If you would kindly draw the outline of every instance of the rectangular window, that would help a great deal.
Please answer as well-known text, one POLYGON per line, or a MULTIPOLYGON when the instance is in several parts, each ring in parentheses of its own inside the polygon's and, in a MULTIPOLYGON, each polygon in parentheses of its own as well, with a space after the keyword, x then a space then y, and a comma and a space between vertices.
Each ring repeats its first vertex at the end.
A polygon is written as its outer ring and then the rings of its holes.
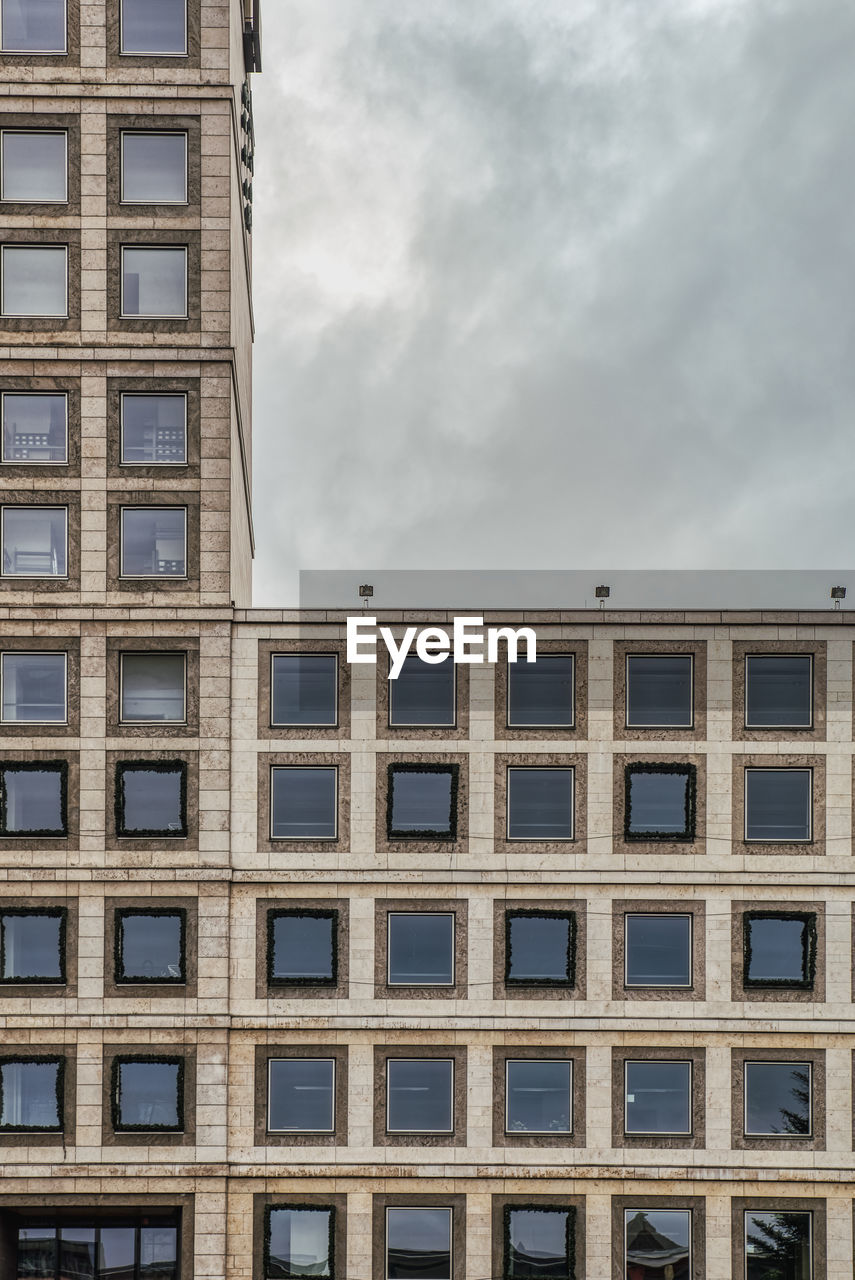
POLYGON ((809 1280, 813 1280, 812 1213, 801 1211, 769 1212, 749 1210, 745 1214, 745 1280, 809 1280))
POLYGON ((271 771, 271 839, 337 839, 337 805, 338 769, 333 767, 274 767, 271 771))
POLYGON ((663 914, 625 914, 625 986, 630 987, 692 987, 692 915, 663 914))
POLYGON ((1 130, 0 135, 0 198, 5 202, 48 203, 63 203, 67 201, 67 133, 62 131, 18 130, 1 130))
POLYGON ((186 718, 186 655, 182 653, 137 653, 125 652, 120 655, 120 718, 123 723, 184 723, 186 718))
POLYGON ((387 1280, 406 1280, 410 1277, 430 1277, 434 1280, 452 1280, 452 1208, 410 1206, 405 1208, 389 1207, 386 1212, 386 1262, 385 1273, 387 1280))
POLYGON ((406 658, 398 678, 388 680, 389 696, 389 726, 453 726, 455 722, 455 666, 447 655, 441 663, 429 663, 412 654, 406 658))
POLYGON ((123 55, 187 56, 187 27, 186 0, 121 0, 120 19, 121 31, 120 48, 123 55))
POLYGON ((626 727, 693 727, 693 659, 691 655, 645 655, 629 654, 626 660, 626 727))
POLYGON ((762 987, 787 987, 809 989, 813 987, 816 961, 817 934, 815 913, 777 912, 746 912, 743 916, 744 940, 744 984, 745 988, 762 987))
POLYGON ((304 1276, 324 1277, 330 1280, 336 1275, 334 1267, 335 1211, 334 1206, 297 1205, 268 1206, 265 1213, 264 1280, 295 1280, 304 1276))
POLYGON ((505 985, 573 987, 575 981, 575 955, 576 921, 574 912, 523 910, 505 912, 505 937, 506 958, 505 985))
POLYGON ((337 982, 337 948, 338 912, 334 910, 272 910, 268 912, 268 984, 334 986, 337 982))
POLYGON ((798 1062, 746 1061, 744 1065, 744 1092, 745 1098, 744 1131, 747 1137, 811 1138, 812 1134, 812 1067, 810 1062, 798 1062))
POLYGON ((770 842, 811 841, 812 797, 812 770, 791 768, 746 768, 745 773, 745 839, 770 842))
POLYGON ((625 766, 625 797, 624 836, 627 841, 692 841, 695 837, 696 791, 696 768, 690 764, 639 763, 625 766))
POLYGON ((17 1231, 17 1268, 14 1274, 20 1280, 132 1280, 137 1276, 150 1280, 178 1280, 178 1214, 167 1214, 147 1209, 127 1209, 116 1221, 109 1217, 95 1224, 94 1214, 72 1219, 76 1225, 57 1225, 57 1211, 48 1209, 34 1218, 47 1223, 39 1226, 20 1226, 17 1231))
POLYGON ((122 908, 115 911, 115 980, 117 984, 184 984, 186 980, 185 948, 186 944, 186 913, 183 909, 170 910, 151 908, 122 908))
POLYGON ((67 911, 63 908, 4 910, 0 916, 0 981, 7 984, 41 984, 64 985, 66 981, 65 953, 67 911))
POLYGON ((53 653, 40 651, 32 653, 14 651, 2 653, 0 657, 0 682, 2 686, 2 722, 18 724, 64 724, 67 720, 67 655, 63 652, 53 653))
POLYGON ((124 578, 187 578, 187 508, 158 506, 154 507, 125 507, 121 509, 121 560, 120 575, 124 578))
POLYGON ((508 703, 507 722, 509 727, 574 727, 575 674, 574 655, 542 655, 534 662, 520 661, 508 664, 508 703))
POLYGON ((811 655, 747 655, 745 661, 745 727, 773 728, 778 727, 811 727, 813 711, 813 659, 811 655))
POLYGON ((335 1060, 316 1058, 271 1058, 268 1063, 268 1132, 331 1133, 335 1131, 335 1060))
POLYGON ((68 509, 64 507, 37 506, 33 507, 6 507, 2 508, 2 577, 65 578, 68 573, 67 549, 68 529, 68 509))
POLYGON ((315 727, 336 726, 338 718, 337 698, 338 662, 336 654, 272 654, 271 659, 271 726, 306 726, 315 727))
POLYGON ((121 202, 131 204, 187 204, 187 132, 123 132, 121 136, 121 202))
POLYGON ((574 798, 574 785, 575 769, 569 768, 508 767, 507 772, 507 839, 512 840, 549 841, 573 839, 574 798))
POLYGON ((626 1135, 692 1134, 691 1092, 692 1088, 692 1065, 691 1061, 627 1060, 625 1064, 625 1120, 624 1127, 626 1135))
POLYGON ((5 318, 68 318, 67 294, 68 250, 66 245, 23 245, 5 244, 0 252, 0 311, 5 318))
POLYGON ((3 53, 44 54, 63 54, 67 52, 66 37, 66 0, 0 0, 0 44, 3 53))
POLYGON ((509 1134, 571 1134, 573 1130, 572 1085, 572 1061, 553 1059, 507 1059, 506 1064, 506 1106, 505 1131, 509 1134))
POLYGON ((187 395, 183 393, 162 393, 140 394, 122 392, 120 400, 121 465, 147 465, 168 466, 187 465, 187 395))
POLYGON ((30 393, 2 392, 2 457, 4 463, 63 464, 68 462, 68 397, 66 393, 30 393))
POLYGON ((115 804, 117 836, 187 838, 186 792, 187 772, 186 762, 180 761, 119 762, 116 767, 116 797, 115 804))
POLYGON ((457 827, 457 793, 458 765, 399 764, 388 767, 387 832, 389 837, 455 840, 457 827))
POLYGON ((455 919, 454 913, 389 912, 388 917, 388 985, 415 986, 445 985, 453 986, 455 981, 454 968, 455 919))
POLYGON ((178 1132, 183 1129, 183 1095, 184 1061, 182 1057, 117 1057, 113 1063, 113 1127, 116 1132, 157 1132, 161 1131, 178 1132))
POLYGON ((67 835, 67 764, 62 761, 17 763, 0 766, 0 835, 16 837, 63 837, 67 835))
POLYGON ((504 1239, 502 1280, 533 1280, 538 1277, 551 1277, 557 1280, 575 1280, 575 1211, 571 1208, 532 1205, 516 1207, 508 1205, 504 1211, 504 1239))
POLYGON ((453 1108, 454 1060, 449 1059, 388 1058, 387 1063, 387 1133, 454 1133, 453 1108))
POLYGON ((187 248, 182 246, 135 245, 122 247, 122 283, 121 315, 125 318, 187 318, 187 248))
POLYGON ((692 1210, 632 1208, 625 1210, 625 1245, 624 1274, 627 1280, 662 1280, 666 1275, 671 1280, 692 1280, 692 1210))
POLYGON ((10 1058, 0 1059, 0 1130, 7 1132, 61 1132, 63 1127, 63 1112, 62 1097, 64 1060, 60 1058, 10 1058))

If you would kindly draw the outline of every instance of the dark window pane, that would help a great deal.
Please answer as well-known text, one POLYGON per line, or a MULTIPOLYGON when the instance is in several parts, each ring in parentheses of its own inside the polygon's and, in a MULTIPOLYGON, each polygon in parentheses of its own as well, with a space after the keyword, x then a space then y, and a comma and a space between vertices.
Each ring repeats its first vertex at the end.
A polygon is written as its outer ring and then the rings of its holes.
POLYGON ((3 461, 8 462, 49 463, 64 463, 68 460, 67 437, 67 394, 36 393, 32 394, 6 392, 2 395, 3 415, 3 461))
POLYGON ((62 836, 66 834, 65 807, 63 792, 63 774, 60 767, 33 767, 10 765, 1 770, 3 794, 3 831, 9 835, 37 834, 62 836))
POLYGON ((812 715, 812 658, 808 655, 797 656, 749 656, 746 660, 746 724, 750 726, 783 726, 810 727, 812 715))
POLYGON ((572 1106, 571 1097, 572 1065, 571 1061, 521 1059, 506 1061, 506 1132, 511 1133, 572 1133, 572 1106))
POLYGON ((187 310, 187 250, 182 247, 122 247, 122 315, 133 317, 168 317, 185 318, 187 310))
POLYGON ((454 942, 455 918, 453 914, 390 913, 388 917, 388 955, 389 973, 388 980, 391 985, 452 985, 454 981, 454 942))
POLYGON ((150 834, 177 837, 186 836, 186 822, 183 793, 184 765, 177 765, 157 768, 143 765, 120 765, 117 781, 119 808, 117 827, 119 835, 150 834))
POLYGON ((121 721, 126 722, 156 723, 161 722, 182 723, 185 718, 185 655, 181 653, 167 654, 121 654, 121 721))
POLYGON ((693 839, 695 834, 694 800, 695 772, 693 766, 657 768, 653 765, 629 765, 626 771, 626 810, 625 835, 627 839, 693 839))
POLYGON ((811 1067, 810 1063, 776 1062, 746 1062, 744 1070, 745 1088, 745 1131, 748 1135, 809 1137, 811 1133, 811 1067))
POLYGON ((135 1280, 134 1269, 136 1250, 136 1232, 134 1227, 101 1227, 99 1235, 102 1275, 106 1280, 135 1280))
POLYGON ((178 1237, 177 1228, 170 1226, 140 1226, 140 1280, 177 1280, 178 1272, 178 1237))
POLYGON ((64 723, 66 719, 66 655, 62 653, 4 653, 2 657, 2 719, 8 723, 64 723))
POLYGON ((61 1227, 60 1232, 60 1274, 63 1280, 94 1280, 96 1262, 98 1255, 96 1236, 96 1229, 92 1227, 61 1227))
POLYGON ((185 395, 160 393, 146 395, 122 394, 121 462, 125 464, 148 465, 184 464, 187 460, 187 399, 185 395))
POLYGON ((179 1064, 172 1062, 126 1061, 118 1063, 116 1100, 118 1128, 158 1129, 163 1128, 178 1129, 180 1125, 179 1094, 179 1064))
POLYGON ((574 659, 572 655, 539 657, 533 664, 523 661, 508 664, 508 722, 510 726, 556 726, 569 727, 574 724, 574 659))
POLYGON ((0 1127, 12 1130, 60 1130, 62 1126, 58 1089, 60 1066, 58 1062, 11 1061, 0 1064, 0 1086, 2 1090, 2 1106, 0 1110, 0 1127))
POLYGON ((812 933, 808 923, 809 917, 801 916, 761 915, 746 913, 744 917, 746 936, 746 953, 745 976, 747 983, 768 984, 803 985, 811 981, 811 963, 813 958, 812 933))
POLYGON ((333 983, 336 977, 334 959, 334 943, 336 920, 334 913, 314 915, 284 914, 271 918, 271 942, 270 977, 272 981, 333 983))
POLYGON ((186 35, 185 0, 122 0, 121 15, 121 27, 122 31, 121 50, 124 54, 182 55, 186 53, 186 35))
POLYGON ((690 727, 693 721, 692 708, 692 656, 662 656, 630 655, 627 659, 627 686, 626 701, 628 726, 651 727, 663 726, 690 727))
POLYGON ((2 158, 0 165, 2 172, 2 200, 7 201, 43 202, 64 202, 66 198, 66 132, 20 131, 2 131, 2 158))
POLYGON ((6 981, 38 981, 59 982, 63 980, 62 949, 64 917, 59 911, 54 915, 31 914, 4 914, 0 919, 2 930, 2 978, 6 981))
POLYGON ((451 1280, 451 1210, 443 1208, 414 1208, 391 1208, 387 1210, 387 1280, 451 1280))
POLYGON ((692 936, 691 917, 671 914, 649 915, 638 914, 625 916, 626 982, 627 986, 692 986, 691 958, 692 936))
POLYGON ((25 577, 64 577, 67 572, 67 512, 65 508, 52 507, 22 508, 3 508, 3 575, 25 577))
POLYGON ((453 1103, 452 1096, 453 1062, 446 1059, 389 1059, 387 1063, 388 1071, 388 1132, 451 1132, 453 1127, 453 1103))
POLYGON ((551 1277, 557 1280, 570 1280, 574 1273, 572 1260, 569 1254, 569 1225, 572 1211, 558 1208, 530 1209, 509 1209, 506 1219, 505 1262, 506 1267, 504 1280, 527 1280, 542 1277, 551 1277))
POLYGON ((272 724, 277 725, 335 725, 337 720, 337 661, 335 655, 272 655, 272 724))
POLYGON ((766 841, 809 840, 811 836, 811 771, 807 769, 752 769, 745 770, 745 803, 746 839, 766 841))
POLYGON ((399 677, 388 680, 390 725, 453 725, 455 721, 455 674, 453 661, 448 656, 440 664, 430 664, 413 655, 406 657, 399 677))
POLYGON ((627 1209, 625 1213, 626 1246, 625 1263, 626 1280, 691 1280, 691 1212, 687 1210, 661 1210, 627 1209))
POLYGON ((793 1212, 769 1213, 748 1211, 745 1216, 745 1280, 813 1280, 812 1247, 812 1215, 808 1212, 793 1212))
POLYGON ((549 840, 571 839, 573 835, 573 805, 574 771, 570 769, 508 768, 507 773, 508 799, 508 839, 549 840))
POLYGON ((660 1133, 686 1134, 691 1132, 691 1064, 687 1062, 645 1061, 626 1061, 626 1087, 625 1133, 655 1134, 660 1133))
POLYGON ((7 245, 2 247, 2 313, 7 316, 67 318, 67 246, 7 245))
POLYGON ((121 559, 121 575, 127 577, 185 577, 187 569, 186 535, 187 509, 161 507, 122 510, 121 559))
POLYGON ((187 199, 187 135, 183 133, 122 133, 122 201, 126 203, 184 203, 187 199))
POLYGON ((27 53, 45 53, 66 52, 66 29, 65 0, 2 0, 0 11, 2 31, 2 47, 4 51, 27 53))
POLYGON ((332 839, 336 838, 336 816, 337 772, 335 768, 286 768, 272 768, 271 783, 272 837, 291 839, 303 838, 332 839))
POLYGON ((573 933, 573 920, 570 914, 533 913, 507 913, 506 958, 506 982, 511 983, 569 984, 574 980, 573 933))
POLYGON ((171 981, 184 981, 183 929, 184 920, 181 914, 163 915, 149 913, 131 914, 120 912, 117 916, 119 967, 117 978, 121 981, 134 980, 140 982, 171 981))
POLYGON ((265 1280, 291 1280, 295 1277, 311 1276, 328 1277, 332 1275, 333 1260, 330 1253, 331 1232, 333 1210, 325 1208, 294 1207, 290 1208, 271 1208, 269 1212, 269 1254, 265 1280))
POLYGON ((455 772, 453 766, 431 770, 425 768, 409 769, 392 765, 389 782, 391 796, 389 830, 389 836, 415 836, 454 837, 456 830, 456 814, 453 810, 455 772))
POLYGON ((334 1092, 335 1064, 332 1059, 271 1059, 269 1063, 269 1098, 268 1127, 271 1131, 330 1132, 334 1130, 334 1092))
POLYGON ((55 1227, 27 1227, 18 1229, 18 1257, 17 1280, 55 1280, 57 1257, 57 1233, 55 1227))

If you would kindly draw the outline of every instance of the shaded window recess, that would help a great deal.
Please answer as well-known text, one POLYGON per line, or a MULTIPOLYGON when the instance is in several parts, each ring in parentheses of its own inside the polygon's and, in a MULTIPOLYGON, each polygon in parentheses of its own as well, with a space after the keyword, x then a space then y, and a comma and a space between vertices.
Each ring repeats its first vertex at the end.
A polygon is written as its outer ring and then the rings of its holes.
POLYGON ((743 912, 743 935, 744 957, 743 985, 747 988, 778 988, 813 989, 816 974, 817 932, 816 914, 811 912, 757 912, 743 912))
POLYGON ((187 765, 183 760, 169 761, 119 762, 116 766, 115 805, 116 836, 186 838, 188 833, 187 820, 187 765))
POLYGON ((144 984, 149 983, 182 985, 186 983, 186 911, 181 909, 135 908, 122 908, 115 911, 115 983, 120 984, 144 984))
POLYGON ((9 837, 44 838, 66 837, 68 833, 68 766, 66 761, 41 761, 33 762, 10 763, 0 766, 0 835, 9 837))
POLYGON ((511 986, 538 986, 571 988, 575 985, 576 973, 575 955, 577 927, 575 913, 569 912, 519 909, 505 913, 505 984, 511 986))
POLYGON ((337 910, 274 909, 267 912, 267 985, 336 986, 338 979, 338 936, 339 914, 337 910))
POLYGON ((136 1055, 115 1058, 112 1065, 111 1109, 114 1132, 182 1132, 184 1125, 184 1108, 183 1104, 185 1064, 183 1057, 155 1055, 136 1055))
POLYGON ((0 982, 8 984, 35 984, 64 985, 66 981, 66 954, 67 910, 61 907, 48 907, 41 909, 5 909, 0 916, 0 982))
POLYGON ((691 764, 653 763, 628 764, 625 769, 624 839, 628 841, 694 841, 696 832, 696 767, 691 764))
POLYGON ((459 766, 455 764, 413 764, 388 765, 387 818, 387 834, 389 838, 455 840, 457 832, 457 802, 459 766))

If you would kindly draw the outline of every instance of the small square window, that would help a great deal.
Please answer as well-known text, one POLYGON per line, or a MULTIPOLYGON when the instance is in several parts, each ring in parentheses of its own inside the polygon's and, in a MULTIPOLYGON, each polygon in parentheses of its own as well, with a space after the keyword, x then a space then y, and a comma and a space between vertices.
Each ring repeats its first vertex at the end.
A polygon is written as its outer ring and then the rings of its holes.
POLYGON ((405 1280, 409 1277, 432 1277, 436 1280, 452 1280, 452 1211, 450 1207, 389 1207, 386 1212, 386 1264, 385 1273, 387 1280, 405 1280))
POLYGON ((745 1099, 744 1132, 747 1137, 811 1138, 812 1134, 812 1067, 810 1062, 746 1061, 744 1065, 744 1089, 745 1099))
POLYGON ((66 131, 2 130, 0 134, 0 198, 5 202, 48 203, 63 203, 67 201, 67 135, 66 131))
POLYGON ((187 395, 183 393, 154 393, 150 394, 122 393, 120 400, 121 434, 121 465, 184 466, 187 462, 187 395))
POLYGON ((692 916, 667 913, 656 914, 626 914, 625 919, 625 982, 627 987, 692 987, 692 916))
POLYGON ((337 801, 338 769, 334 767, 273 767, 271 771, 271 839, 337 839, 337 801))
POLYGON ((746 912, 743 917, 744 937, 744 987, 749 988, 758 987, 811 989, 814 985, 817 942, 816 914, 812 913, 769 912, 746 912))
POLYGON ((121 578, 187 578, 187 510, 183 507, 158 506, 154 507, 125 507, 121 509, 121 578))
POLYGON ((458 765, 399 764, 389 766, 387 814, 387 836, 393 837, 455 840, 457 828, 457 799, 458 765))
POLYGON ((48 54, 66 54, 66 0, 0 0, 0 44, 3 53, 48 54))
POLYGON ((813 660, 811 655, 747 655, 745 671, 745 727, 773 728, 778 727, 811 727, 813 711, 813 660))
POLYGON ((751 1211, 745 1211, 744 1257, 745 1261, 745 1280, 812 1280, 814 1276, 813 1264, 812 1213, 788 1210, 784 1212, 751 1211))
POLYGON ((509 767, 507 771, 507 839, 512 840, 548 841, 573 839, 574 781, 575 770, 570 768, 509 767))
POLYGON ((153 908, 122 908, 115 912, 115 980, 117 984, 184 984, 186 980, 185 954, 186 914, 183 910, 168 910, 153 908))
POLYGON ((0 681, 2 685, 2 722, 12 724, 64 724, 67 720, 67 656, 65 652, 52 653, 40 651, 31 653, 14 651, 1 653, 0 662, 0 681))
POLYGON ((66 245, 17 245, 7 244, 2 246, 0 257, 0 311, 5 318, 68 318, 67 292, 68 250, 66 245))
POLYGON ((574 727, 574 687, 575 671, 573 654, 567 655, 541 656, 534 662, 520 661, 508 664, 508 713, 507 722, 509 727, 574 727))
POLYGON ((116 767, 116 836, 187 838, 186 792, 187 767, 184 761, 150 761, 137 763, 121 761, 116 767))
POLYGON ((0 1058, 0 1130, 7 1132, 61 1132, 63 1127, 63 1108, 62 1101, 64 1060, 60 1058, 0 1058))
POLYGON ((335 1208, 298 1205, 286 1206, 267 1207, 265 1227, 264 1280, 295 1280, 299 1277, 312 1276, 332 1279, 336 1273, 334 1267, 335 1208))
POLYGON ((768 842, 811 841, 812 797, 812 770, 784 768, 746 768, 745 773, 745 839, 768 842))
POLYGON ((125 318, 187 318, 187 248, 182 246, 135 245, 122 247, 122 286, 121 315, 125 318))
POLYGON ((28 578, 66 578, 68 573, 67 552, 68 528, 68 511, 66 507, 50 507, 46 506, 22 507, 2 507, 2 576, 28 578))
POLYGON ((624 1213, 625 1236, 624 1274, 632 1280, 660 1280, 668 1274, 675 1280, 691 1280, 694 1274, 692 1263, 692 1210, 629 1208, 624 1213))
POLYGON ((67 766, 65 762, 46 762, 9 763, 0 767, 0 835, 16 837, 67 837, 67 766))
POLYGON ((571 1134, 573 1130, 572 1085, 572 1061, 553 1059, 507 1059, 506 1064, 506 1108, 505 1131, 509 1134, 571 1134))
POLYGON ((504 1211, 504 1263, 502 1280, 526 1280, 538 1277, 552 1277, 556 1280, 575 1280, 575 1211, 571 1208, 551 1207, 532 1205, 518 1207, 507 1205, 504 1211))
POLYGON ((455 726, 455 670, 453 662, 447 655, 441 663, 427 663, 417 656, 410 655, 404 661, 402 669, 396 679, 389 679, 389 726, 455 726))
POLYGON ((453 1133, 453 1097, 454 1059, 389 1058, 387 1062, 387 1133, 453 1133))
POLYGON ((187 132, 123 132, 121 136, 121 202, 129 204, 187 204, 187 132))
POLYGON ((509 985, 554 987, 561 986, 572 987, 575 982, 575 956, 576 922, 574 913, 533 910, 516 910, 505 914, 506 942, 506 959, 505 984, 509 985))
POLYGON ((113 1063, 113 1127, 116 1132, 179 1132, 183 1130, 183 1098, 184 1058, 153 1057, 116 1058, 113 1063))
POLYGON ((692 1088, 692 1065, 691 1061, 627 1060, 625 1064, 625 1112, 624 1131, 628 1135, 692 1134, 691 1092, 692 1088))
POLYGON ((315 1058, 270 1058, 268 1065, 269 1072, 268 1093, 268 1132, 331 1133, 335 1131, 335 1060, 315 1058))
POLYGON ((2 457, 4 463, 51 464, 64 464, 68 462, 68 397, 66 393, 31 393, 3 392, 2 397, 2 457))
POLYGON ((455 917, 453 913, 389 912, 388 917, 388 985, 412 986, 455 985, 454 967, 455 917))
POLYGON ((186 654, 180 653, 123 652, 120 656, 120 718, 123 723, 184 723, 186 718, 186 654))
POLYGON ((123 55, 187 56, 187 25, 186 0, 121 0, 121 39, 119 44, 123 55))
POLYGON ((334 986, 337 982, 337 948, 338 912, 334 910, 273 910, 268 912, 268 984, 334 986))
POLYGON ((337 693, 338 665, 336 654, 272 654, 271 659, 271 726, 335 726, 337 722, 337 693))
POLYGON ((693 727, 693 660, 691 655, 643 655, 631 654, 627 656, 626 679, 626 727, 648 728, 661 727, 693 727))
POLYGON ((65 953, 66 949, 66 912, 62 907, 42 910, 4 910, 0 916, 0 981, 7 984, 41 984, 64 985, 66 981, 65 953))
POLYGON ((627 841, 691 841, 695 839, 696 791, 696 768, 690 764, 639 763, 627 765, 625 772, 625 809, 624 836, 627 841))

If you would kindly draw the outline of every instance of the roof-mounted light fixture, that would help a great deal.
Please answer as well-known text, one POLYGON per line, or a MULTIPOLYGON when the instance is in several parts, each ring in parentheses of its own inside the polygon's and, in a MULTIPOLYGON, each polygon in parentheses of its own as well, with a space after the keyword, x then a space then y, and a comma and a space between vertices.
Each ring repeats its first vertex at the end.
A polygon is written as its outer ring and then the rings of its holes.
POLYGON ((605 609, 605 602, 610 596, 610 587, 606 585, 600 585, 595 588, 595 596, 599 603, 600 609, 605 609))
POLYGON ((830 596, 834 603, 834 608, 838 610, 841 608, 841 603, 846 597, 846 586, 833 586, 830 592, 830 596))
POLYGON ((363 607, 367 609, 369 600, 373 597, 374 591, 373 585, 369 584, 363 584, 358 587, 358 593, 359 597, 363 602, 363 607))

